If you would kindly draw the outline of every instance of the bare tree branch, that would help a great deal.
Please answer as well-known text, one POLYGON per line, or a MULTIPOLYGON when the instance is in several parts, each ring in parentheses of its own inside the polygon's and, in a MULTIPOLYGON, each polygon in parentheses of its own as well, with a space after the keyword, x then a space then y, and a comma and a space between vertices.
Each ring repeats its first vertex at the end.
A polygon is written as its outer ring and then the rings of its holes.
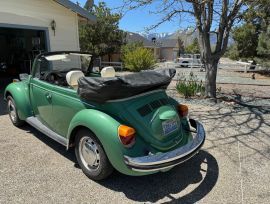
POLYGON ((216 89, 216 83, 217 65, 221 56, 225 53, 230 36, 231 30, 236 19, 238 19, 240 15, 239 14, 245 0, 164 0, 160 1, 148 0, 123 0, 126 2, 131 2, 130 7, 132 9, 152 4, 154 2, 155 4, 160 3, 161 8, 151 13, 158 14, 163 16, 159 22, 152 26, 149 30, 156 28, 160 25, 168 21, 172 21, 175 16, 181 16, 181 14, 185 14, 195 19, 196 29, 198 33, 198 38, 202 60, 205 64, 206 70, 206 91, 208 96, 215 97, 216 89), (214 32, 217 36, 217 40, 215 44, 215 50, 211 51, 211 29, 213 29, 213 25, 218 29, 214 32))

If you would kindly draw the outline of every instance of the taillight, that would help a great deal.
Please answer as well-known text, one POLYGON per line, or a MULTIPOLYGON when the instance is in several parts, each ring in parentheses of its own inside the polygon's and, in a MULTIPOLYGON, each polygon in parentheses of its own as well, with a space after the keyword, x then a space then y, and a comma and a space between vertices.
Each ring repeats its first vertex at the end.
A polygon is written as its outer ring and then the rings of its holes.
POLYGON ((135 129, 124 125, 120 125, 118 129, 118 132, 119 138, 122 144, 126 147, 130 147, 134 145, 135 143, 135 133, 136 133, 135 129))
POLYGON ((178 110, 179 115, 182 117, 184 117, 188 116, 188 106, 186 105, 179 104, 177 108, 178 110))

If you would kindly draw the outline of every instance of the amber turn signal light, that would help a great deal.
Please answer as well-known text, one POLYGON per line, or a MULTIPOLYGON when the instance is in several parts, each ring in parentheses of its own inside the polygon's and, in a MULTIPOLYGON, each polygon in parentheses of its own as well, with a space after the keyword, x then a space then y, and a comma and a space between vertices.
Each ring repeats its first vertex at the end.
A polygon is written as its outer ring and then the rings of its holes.
POLYGON ((122 144, 126 147, 130 147, 134 145, 135 143, 135 133, 136 133, 135 129, 124 125, 120 125, 118 129, 118 132, 119 138, 122 144))
POLYGON ((178 108, 178 112, 181 117, 186 117, 188 114, 188 110, 189 112, 188 107, 187 105, 179 104, 177 108, 178 108))

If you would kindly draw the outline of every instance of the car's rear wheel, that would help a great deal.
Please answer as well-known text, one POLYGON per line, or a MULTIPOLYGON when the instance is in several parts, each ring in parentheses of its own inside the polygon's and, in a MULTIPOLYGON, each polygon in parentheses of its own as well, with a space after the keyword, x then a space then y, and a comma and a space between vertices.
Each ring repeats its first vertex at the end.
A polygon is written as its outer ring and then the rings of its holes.
POLYGON ((8 96, 7 99, 7 108, 10 119, 15 126, 18 127, 22 126, 24 123, 24 121, 19 118, 17 110, 16 105, 13 98, 10 96, 8 96))
POLYGON ((97 138, 92 132, 87 129, 80 129, 77 133, 75 141, 75 152, 78 163, 82 170, 90 179, 97 180, 102 180, 106 178, 113 172, 113 168, 109 161, 105 152, 101 144, 97 138))

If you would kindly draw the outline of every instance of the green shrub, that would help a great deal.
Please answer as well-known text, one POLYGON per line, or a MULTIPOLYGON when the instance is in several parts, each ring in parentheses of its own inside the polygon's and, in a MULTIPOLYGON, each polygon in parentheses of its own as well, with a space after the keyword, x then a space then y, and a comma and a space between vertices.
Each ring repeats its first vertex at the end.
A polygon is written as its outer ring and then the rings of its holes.
POLYGON ((230 58, 232 60, 238 60, 239 58, 239 51, 237 50, 237 46, 235 45, 233 45, 229 47, 224 56, 230 58))
POLYGON ((188 78, 184 77, 186 76, 182 74, 178 76, 178 79, 176 85, 176 89, 180 94, 185 96, 185 98, 187 98, 198 95, 201 96, 203 96, 205 92, 205 87, 202 81, 198 81, 198 79, 191 71, 190 74, 188 78))
POLYGON ((137 47, 133 50, 128 51, 124 53, 123 54, 123 60, 125 68, 131 71, 135 71, 135 72, 139 71, 153 68, 155 64, 155 58, 153 54, 149 49, 141 47, 137 47))
POLYGON ((126 44, 121 46, 121 57, 122 59, 125 54, 134 50, 141 47, 142 49, 143 45, 143 42, 137 41, 139 42, 130 42, 126 44))

